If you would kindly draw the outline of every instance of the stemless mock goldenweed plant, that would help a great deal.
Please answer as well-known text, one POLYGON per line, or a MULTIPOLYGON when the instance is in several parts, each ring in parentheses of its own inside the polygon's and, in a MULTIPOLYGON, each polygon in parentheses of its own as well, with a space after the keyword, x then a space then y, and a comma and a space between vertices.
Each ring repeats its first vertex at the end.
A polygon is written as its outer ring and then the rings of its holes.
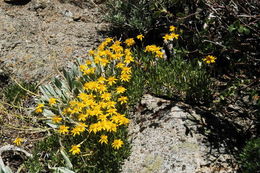
MULTIPOLYGON (((91 60, 87 59, 84 63, 79 65, 80 75, 76 77, 81 83, 83 87, 78 88, 78 93, 74 95, 65 103, 60 102, 60 98, 55 98, 55 94, 48 99, 38 105, 35 110, 36 113, 41 113, 45 109, 53 112, 53 114, 49 117, 55 126, 54 130, 61 135, 79 136, 85 133, 93 133, 99 136, 102 136, 101 144, 113 145, 115 149, 121 149, 123 143, 116 145, 113 142, 114 135, 120 128, 120 126, 127 126, 129 123, 129 119, 123 114, 122 105, 125 107, 129 98, 124 94, 127 89, 124 87, 131 78, 132 69, 131 68, 131 63, 135 61, 130 48, 136 43, 133 38, 126 39, 123 43, 119 41, 115 41, 111 38, 108 38, 98 46, 97 50, 90 50, 89 53, 91 60)), ((73 154, 80 154, 79 144, 72 144, 70 152, 73 154)), ((82 138, 81 144, 87 140, 82 138)))
MULTIPOLYGON (((94 50, 89 50, 87 59, 77 59, 77 62, 68 69, 63 71, 64 75, 61 79, 55 78, 51 84, 40 87, 42 95, 34 112, 37 114, 43 114, 47 119, 46 123, 53 128, 53 132, 59 137, 59 144, 61 148, 65 148, 71 155, 73 159, 84 162, 86 167, 95 171, 99 169, 97 165, 102 165, 100 170, 117 171, 128 152, 127 148, 128 144, 126 137, 127 133, 126 129, 130 121, 126 114, 129 101, 128 84, 130 83, 134 73, 132 69, 136 69, 136 65, 143 57, 135 57, 133 47, 137 41, 142 41, 145 37, 141 34, 133 38, 129 38, 124 41, 119 41, 112 38, 107 38, 94 50), (117 168, 107 168, 112 165, 117 165, 117 168), (92 165, 91 159, 96 161, 94 166, 92 165)), ((162 48, 155 45, 147 45, 143 51, 147 56, 161 59, 165 56, 162 48)), ((178 39, 179 35, 175 33, 176 27, 170 25, 170 33, 165 35, 163 39, 168 40, 178 39)), ((81 167, 79 162, 71 161, 81 167)), ((150 62, 155 62, 151 58, 150 62)))
MULTIPOLYGON (((125 157, 128 143, 126 138, 127 134, 126 128, 130 121, 126 115, 129 99, 127 93, 127 84, 131 81, 132 75, 132 67, 136 60, 131 47, 139 40, 140 42, 145 37, 140 34, 135 38, 129 38, 122 42, 111 38, 107 38, 94 50, 89 50, 87 59, 78 59, 76 63, 68 70, 64 70, 64 78, 58 79, 56 77, 52 83, 39 87, 43 95, 39 100, 34 112, 37 114, 43 114, 47 119, 46 123, 53 128, 53 132, 59 136, 61 147, 65 147, 70 154, 71 152, 71 157, 79 159, 87 157, 85 161, 91 157, 99 162, 98 164, 106 164, 99 161, 97 157, 102 160, 98 153, 106 152, 110 152, 112 157, 118 157, 116 162, 120 162, 125 157), (86 149, 92 151, 91 154, 87 154, 86 149)), ((163 53, 160 47, 152 45, 147 50, 157 57, 161 58, 163 53)), ((114 159, 109 159, 110 162, 114 159)))

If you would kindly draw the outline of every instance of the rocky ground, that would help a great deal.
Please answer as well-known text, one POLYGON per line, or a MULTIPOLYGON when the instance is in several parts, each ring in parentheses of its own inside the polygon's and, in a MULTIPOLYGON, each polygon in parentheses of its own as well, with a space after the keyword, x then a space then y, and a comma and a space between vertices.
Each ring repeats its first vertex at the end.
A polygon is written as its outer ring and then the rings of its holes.
MULTIPOLYGON (((77 57, 84 57, 89 49, 94 48, 101 41, 104 36, 102 34, 106 29, 107 24, 102 22, 102 6, 98 5, 96 1, 88 1, 88 3, 82 4, 75 0, 72 5, 69 1, 47 0, 34 0, 27 1, 23 4, 12 4, 0 1, 0 78, 3 84, 6 79, 5 75, 8 74, 14 78, 29 81, 36 81, 41 82, 49 79, 57 74, 57 70, 60 69, 77 57)), ((150 95, 145 95, 132 118, 132 122, 130 126, 130 134, 132 141, 132 154, 123 166, 123 173, 149 172, 154 173, 190 173, 199 172, 203 173, 212 172, 236 172, 237 165, 233 163, 234 158, 224 152, 223 148, 219 147, 218 151, 211 146, 204 135, 200 134, 199 129, 198 121, 204 121, 193 111, 187 112, 180 103, 176 104, 171 101, 154 97, 150 95)), ((0 134, 1 140, 3 142, 3 134, 0 134)), ((4 113, 0 110, 0 115, 4 115, 4 113)), ((0 128, 0 133, 4 130, 0 128)))
POLYGON ((200 134, 198 130, 200 126, 197 121, 203 121, 203 119, 192 110, 189 106, 182 103, 173 103, 172 101, 159 98, 148 95, 144 95, 140 104, 132 119, 132 121, 129 129, 132 142, 132 151, 131 155, 124 165, 123 170, 124 173, 194 173, 233 173, 237 171, 237 166, 234 162, 234 158, 230 155, 226 154, 223 147, 217 149, 212 147, 204 135, 200 134), (185 111, 184 107, 188 108, 189 112, 185 111))
POLYGON ((88 50, 96 46, 100 41, 103 35, 98 32, 104 31, 105 25, 100 17, 102 8, 94 3, 85 4, 84 9, 69 3, 62 3, 57 0, 32 0, 25 4, 19 5, 9 4, 2 1, 0 3, 0 69, 0 73, 11 73, 14 77, 26 80, 37 80, 56 75, 56 69, 59 69, 77 57, 85 57, 88 50))

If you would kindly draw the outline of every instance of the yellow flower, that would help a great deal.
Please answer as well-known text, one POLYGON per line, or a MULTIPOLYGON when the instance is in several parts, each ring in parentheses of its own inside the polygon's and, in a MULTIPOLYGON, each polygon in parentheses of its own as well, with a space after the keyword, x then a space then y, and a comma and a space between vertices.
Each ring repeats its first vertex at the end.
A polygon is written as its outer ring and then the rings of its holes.
POLYGON ((120 45, 121 43, 121 41, 118 41, 118 40, 113 43, 116 45, 120 45))
POLYGON ((125 44, 130 47, 131 46, 135 44, 135 42, 133 38, 130 38, 125 40, 125 44))
POLYGON ((112 146, 114 149, 120 149, 118 148, 122 147, 123 143, 124 144, 122 140, 121 139, 117 139, 113 141, 112 146))
POLYGON ((117 130, 117 124, 114 123, 110 121, 106 120, 98 122, 99 125, 98 125, 100 128, 100 130, 104 130, 110 132, 116 132, 117 130))
POLYGON ((101 135, 99 142, 99 143, 103 144, 103 143, 107 144, 108 142, 108 136, 104 135, 101 135))
POLYGON ((100 107, 104 109, 108 108, 107 107, 107 102, 106 102, 103 100, 99 102, 100 107))
POLYGON ((160 51, 162 48, 155 45, 148 45, 147 47, 146 45, 145 52, 153 52, 160 51))
POLYGON ((170 35, 169 34, 165 34, 167 35, 163 36, 163 38, 166 42, 167 41, 172 39, 170 35))
POLYGON ((86 62, 86 65, 91 65, 92 63, 92 61, 90 60, 86 60, 85 64, 86 62))
POLYGON ((105 67, 109 62, 109 60, 105 58, 101 58, 100 60, 100 64, 105 67))
POLYGON ((140 40, 141 42, 144 37, 141 33, 139 36, 138 34, 136 38, 140 40))
POLYGON ((131 76, 132 75, 126 74, 122 74, 120 77, 121 81, 124 81, 128 82, 130 80, 131 76))
POLYGON ((112 54, 111 57, 112 59, 117 60, 118 60, 124 56, 124 54, 118 53, 114 54, 112 54))
POLYGON ((108 120, 107 119, 108 114, 102 114, 98 116, 98 120, 104 121, 108 120))
POLYGON ((112 40, 113 42, 113 38, 106 38, 105 41, 106 43, 110 43, 112 40))
POLYGON ((69 127, 68 126, 62 125, 60 126, 59 127, 58 132, 61 134, 65 134, 69 132, 69 129, 68 131, 69 127))
POLYGON ((53 116, 52 119, 52 120, 54 123, 58 123, 62 121, 62 118, 61 117, 56 115, 57 116, 53 116))
POLYGON ((36 108, 35 111, 36 113, 40 113, 43 112, 42 108, 36 108))
POLYGON ((129 55, 128 55, 126 56, 125 57, 124 62, 127 63, 135 62, 134 61, 134 57, 133 57, 129 55))
POLYGON ((79 114, 78 119, 80 121, 86 121, 86 119, 88 116, 88 114, 79 114))
POLYGON ((107 86, 104 84, 99 84, 98 89, 100 94, 106 91, 107 91, 107 86))
POLYGON ((100 77, 99 77, 97 81, 100 83, 104 83, 106 80, 106 78, 102 76, 100 77))
POLYGON ((116 102, 114 101, 111 101, 107 102, 107 108, 115 108, 116 102))
POLYGON ((71 132, 73 135, 74 137, 76 135, 80 135, 81 131, 82 130, 78 127, 74 127, 71 131, 71 132))
POLYGON ((38 104, 37 108, 38 107, 40 108, 44 107, 44 104, 38 104))
POLYGON ((106 55, 106 51, 104 49, 103 51, 99 51, 98 54, 98 56, 105 56, 106 55))
POLYGON ((124 93, 126 90, 127 89, 121 86, 120 86, 116 88, 116 92, 119 94, 124 93))
POLYGON ((44 104, 38 104, 35 110, 36 113, 40 113, 44 111, 43 110, 42 108, 44 107, 44 104))
POLYGON ((179 38, 179 34, 171 33, 170 36, 172 39, 178 39, 179 38))
POLYGON ((122 68, 126 65, 124 63, 120 62, 115 66, 118 68, 122 68))
POLYGON ((89 50, 88 54, 89 52, 89 55, 93 56, 95 53, 95 51, 93 50, 89 50))
POLYGON ((112 122, 116 123, 120 125, 125 125, 129 124, 129 119, 127 118, 123 115, 118 113, 118 114, 113 116, 110 118, 112 122))
POLYGON ((17 137, 13 142, 14 143, 18 146, 20 146, 23 141, 24 143, 24 139, 22 138, 17 137))
POLYGON ((109 101, 111 98, 111 93, 105 93, 101 95, 101 98, 107 101, 109 101))
POLYGON ((132 73, 131 68, 132 67, 122 67, 122 74, 131 74, 132 73))
POLYGON ((108 78, 107 81, 109 85, 111 85, 115 84, 117 79, 113 76, 112 76, 108 78))
POLYGON ((132 54, 131 49, 127 48, 124 50, 124 52, 126 56, 131 56, 132 54))
POLYGON ((83 123, 79 123, 79 124, 75 126, 77 127, 74 127, 71 131, 73 134, 73 136, 78 135, 80 135, 81 132, 84 132, 87 126, 87 125, 83 123))
POLYGON ((100 122, 92 124, 89 126, 89 132, 94 132, 95 133, 102 130, 102 128, 100 122))
POLYGON ((169 32, 172 32, 176 30, 176 27, 172 25, 172 27, 171 25, 169 30, 171 31, 169 32))
POLYGON ((106 42, 102 42, 98 47, 98 51, 101 51, 105 49, 105 47, 109 44, 106 42))
POLYGON ((159 58, 163 58, 164 53, 161 51, 156 51, 155 54, 156 52, 155 57, 159 58))
POLYGON ((123 51, 123 47, 121 45, 120 47, 120 42, 116 42, 111 46, 110 47, 114 52, 119 53, 123 51))
POLYGON ((118 101, 121 103, 119 104, 127 103, 128 99, 126 96, 122 96, 118 98, 118 101))
POLYGON ((81 152, 80 149, 80 145, 72 145, 70 151, 68 152, 70 152, 74 155, 80 153, 81 152))
POLYGON ((171 40, 174 39, 178 39, 179 35, 180 34, 170 33, 172 34, 167 34, 164 36, 163 37, 165 41, 171 40))
POLYGON ((108 115, 116 114, 117 113, 117 109, 115 108, 111 108, 107 110, 108 115))
POLYGON ((209 55, 207 56, 202 60, 208 64, 213 63, 215 63, 215 61, 217 58, 211 55, 209 55))
POLYGON ((56 104, 57 100, 56 98, 50 98, 49 101, 49 105, 52 106, 55 104, 56 104))
POLYGON ((79 67, 81 72, 85 75, 94 74, 96 69, 93 67, 89 68, 85 65, 80 65, 80 67, 79 67))
POLYGON ((84 85, 84 89, 87 90, 92 90, 97 91, 99 86, 98 82, 94 81, 88 81, 90 82, 86 82, 84 85))

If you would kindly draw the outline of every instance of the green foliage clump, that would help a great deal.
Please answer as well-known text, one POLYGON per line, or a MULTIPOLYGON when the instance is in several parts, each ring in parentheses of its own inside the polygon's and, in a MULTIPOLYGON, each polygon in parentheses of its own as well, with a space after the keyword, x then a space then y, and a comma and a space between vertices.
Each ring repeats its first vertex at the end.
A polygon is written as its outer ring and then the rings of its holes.
POLYGON ((142 0, 138 1, 134 0, 129 0, 125 1, 121 0, 110 0, 106 3, 107 7, 107 20, 112 23, 113 23, 113 27, 118 29, 119 31, 130 34, 132 32, 138 31, 142 33, 146 33, 152 30, 157 29, 161 29, 167 25, 172 24, 171 20, 176 13, 182 10, 184 10, 188 7, 192 5, 195 1, 179 0, 142 0))
MULTIPOLYGON (((152 93, 156 95, 163 96, 170 98, 178 98, 178 100, 182 100, 186 101, 190 103, 202 103, 209 102, 211 98, 212 83, 204 65, 201 61, 196 60, 190 61, 185 60, 179 56, 172 57, 169 61, 162 60, 154 61, 146 61, 145 58, 151 59, 151 57, 142 55, 137 55, 138 57, 142 57, 142 65, 136 67, 133 77, 132 83, 132 87, 135 92, 136 96, 135 98, 140 98, 144 92, 152 93)), ((136 53, 143 54, 138 52, 136 53)))
POLYGON ((258 172, 260 169, 260 138, 259 138, 252 140, 247 143, 242 152, 240 155, 240 162, 242 169, 243 172, 245 173, 258 172))
POLYGON ((113 28, 116 28, 117 33, 128 36, 137 31, 143 33, 147 36, 146 40, 149 42, 153 41, 162 42, 161 35, 165 33, 165 27, 174 24, 183 31, 182 35, 175 48, 184 49, 186 53, 185 58, 199 58, 209 54, 214 55, 219 59, 217 62, 218 74, 222 74, 222 72, 229 72, 238 71, 237 65, 241 68, 246 69, 249 74, 253 75, 255 74, 252 70, 257 71, 259 63, 257 59, 259 52, 257 48, 260 36, 258 31, 260 26, 257 17, 259 10, 260 2, 256 0, 248 1, 230 1, 218 0, 214 1, 192 0, 176 0, 156 1, 140 0, 142 1, 129 0, 125 1, 121 0, 108 1, 108 21, 112 23, 113 28))
POLYGON ((28 95, 28 91, 34 92, 38 89, 37 88, 36 84, 32 83, 23 82, 20 84, 16 83, 12 84, 9 85, 4 88, 3 93, 4 97, 8 103, 17 104, 22 102, 28 95))

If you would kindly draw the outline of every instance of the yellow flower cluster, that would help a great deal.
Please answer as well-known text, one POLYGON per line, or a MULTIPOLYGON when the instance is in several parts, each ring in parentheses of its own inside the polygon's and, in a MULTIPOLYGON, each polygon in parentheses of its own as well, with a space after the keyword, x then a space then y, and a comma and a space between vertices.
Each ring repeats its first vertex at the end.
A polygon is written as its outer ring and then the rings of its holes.
POLYGON ((171 33, 164 35, 163 38, 165 41, 176 39, 180 38, 179 37, 179 34, 177 34, 175 33, 176 29, 176 27, 174 26, 170 26, 170 29, 169 30, 171 33))
MULTIPOLYGON (((85 133, 99 136, 101 138, 95 142, 110 145, 113 149, 118 149, 122 147, 124 143, 123 140, 117 138, 115 134, 118 132, 121 126, 127 126, 129 123, 129 119, 123 114, 124 108, 128 102, 128 98, 124 93, 128 90, 123 86, 131 80, 132 72, 131 63, 135 61, 131 48, 135 43, 135 39, 133 38, 126 39, 124 42, 116 41, 111 38, 108 38, 100 44, 96 50, 90 50, 89 52, 90 59, 86 60, 83 64, 79 65, 79 71, 83 74, 77 79, 82 82, 83 87, 79 89, 78 95, 67 103, 62 104, 60 99, 51 97, 45 104, 39 104, 36 108, 35 112, 39 113, 43 112, 43 108, 51 110, 61 110, 59 115, 54 115, 50 116, 50 120, 57 125, 56 131, 61 135, 82 136, 82 138, 85 133)), ((73 155, 81 153, 80 148, 85 139, 83 138, 81 144, 72 145, 70 151, 73 155)), ((142 41, 143 35, 139 35, 135 38, 142 41)))
MULTIPOLYGON (((154 56, 155 54, 155 57, 159 58, 163 58, 164 56, 164 52, 162 51, 162 47, 159 47, 155 45, 147 45, 145 48, 145 52, 149 52, 153 54, 154 56)), ((174 26, 170 26, 170 30, 169 28, 170 33, 163 36, 163 39, 166 41, 170 40, 177 39, 179 38, 179 34, 177 34, 175 33, 176 29, 176 27, 174 26)))
POLYGON ((150 52, 156 55, 154 56, 158 58, 163 58, 164 53, 162 52, 162 48, 155 45, 148 45, 147 47, 146 45, 145 52, 150 52))
MULTIPOLYGON (((125 87, 126 83, 130 81, 132 76, 132 64, 135 60, 131 46, 135 45, 136 41, 141 41, 145 38, 143 35, 139 35, 135 38, 129 38, 122 42, 109 38, 105 39, 95 50, 91 50, 88 52, 89 58, 78 67, 81 74, 76 77, 78 82, 82 82, 82 87, 78 88, 77 95, 74 95, 70 100, 63 103, 63 99, 52 97, 37 106, 34 112, 39 113, 43 112, 43 109, 50 110, 55 112, 49 118, 53 124, 56 124, 55 131, 61 135, 69 135, 78 139, 82 138, 82 142, 79 144, 72 145, 70 151, 74 155, 79 154, 81 145, 87 140, 85 136, 97 136, 100 138, 95 141, 101 145, 110 145, 112 148, 117 149, 121 148, 124 144, 123 140, 118 138, 117 134, 120 134, 121 127, 127 126, 129 123, 129 119, 123 114, 128 102, 128 98, 126 94, 127 89, 125 87)), ((163 58, 164 54, 161 47, 154 45, 149 45, 145 47, 145 52, 151 53, 158 58, 163 58)), ((171 26, 170 29, 172 38, 178 38, 178 36, 174 35, 175 27, 171 26)))

